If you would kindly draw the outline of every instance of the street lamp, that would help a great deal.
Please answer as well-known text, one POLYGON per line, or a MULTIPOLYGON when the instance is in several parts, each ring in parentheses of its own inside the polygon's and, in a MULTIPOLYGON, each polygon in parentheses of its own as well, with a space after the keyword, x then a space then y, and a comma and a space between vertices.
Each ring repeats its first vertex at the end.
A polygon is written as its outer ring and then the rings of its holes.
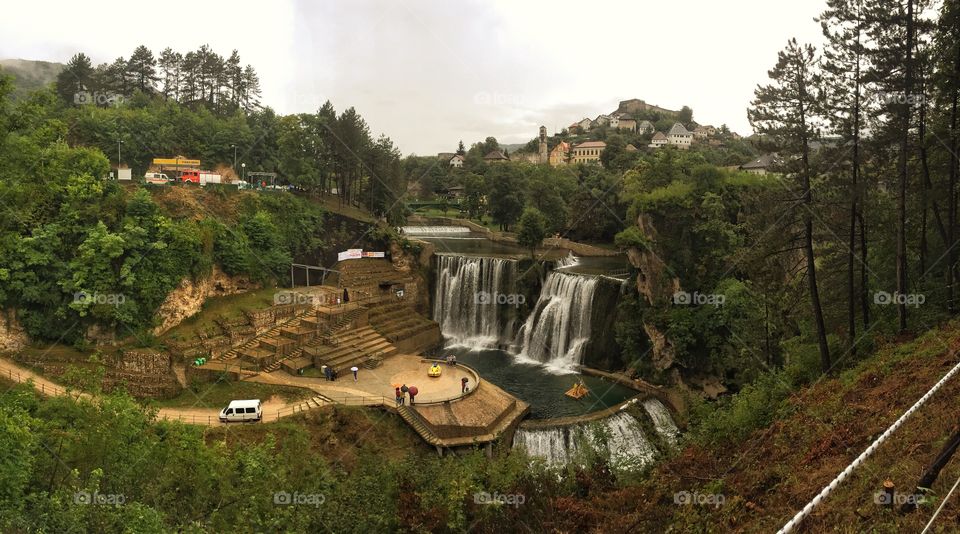
POLYGON ((246 164, 245 163, 241 163, 242 171, 242 179, 245 183, 245 168, 246 164))
POLYGON ((237 163, 237 148, 235 144, 230 145, 234 150, 233 168, 235 172, 235 170, 237 163))
POLYGON ((122 140, 118 138, 118 163, 117 167, 118 171, 118 176, 119 174, 121 156, 121 148, 122 140))

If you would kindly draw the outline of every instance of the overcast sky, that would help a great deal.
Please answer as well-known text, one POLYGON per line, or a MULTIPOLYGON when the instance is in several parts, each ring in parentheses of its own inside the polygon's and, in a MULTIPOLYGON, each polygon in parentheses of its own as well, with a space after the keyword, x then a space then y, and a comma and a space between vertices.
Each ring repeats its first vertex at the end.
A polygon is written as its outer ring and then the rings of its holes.
POLYGON ((184 52, 208 43, 224 57, 235 48, 261 75, 263 102, 282 113, 313 112, 328 98, 339 111, 352 105, 365 117, 374 135, 385 132, 406 153, 428 154, 455 149, 460 138, 468 145, 491 134, 503 143, 524 142, 535 136, 540 123, 553 132, 581 118, 612 111, 620 100, 636 97, 672 110, 688 104, 699 123, 729 126, 742 134, 750 133, 745 111, 757 83, 761 83, 789 37, 820 44, 819 25, 812 20, 824 9, 823 0, 728 0, 649 1, 431 0, 246 1, 210 2, 175 0, 138 3, 89 0, 69 3, 34 0, 6 4, 0 23, 0 57, 64 62, 81 50, 98 63, 129 55, 136 45, 145 44, 157 54, 167 45, 184 52))

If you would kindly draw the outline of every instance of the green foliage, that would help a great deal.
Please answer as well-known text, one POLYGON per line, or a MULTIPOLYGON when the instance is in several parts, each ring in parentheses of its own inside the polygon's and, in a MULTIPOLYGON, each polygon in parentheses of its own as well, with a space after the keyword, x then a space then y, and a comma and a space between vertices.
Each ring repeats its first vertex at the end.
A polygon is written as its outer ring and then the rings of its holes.
POLYGON ((691 408, 690 421, 693 434, 688 438, 703 444, 717 446, 728 443, 739 443, 746 439, 751 433, 768 425, 778 416, 782 415, 787 399, 792 391, 792 386, 781 373, 770 372, 760 375, 754 382, 746 386, 733 396, 726 397, 715 403, 703 401, 696 402, 691 408))
POLYGON ((540 245, 546 235, 547 221, 543 214, 538 209, 531 207, 527 207, 524 211, 520 218, 517 228, 517 241, 519 245, 529 248, 531 252, 540 245))

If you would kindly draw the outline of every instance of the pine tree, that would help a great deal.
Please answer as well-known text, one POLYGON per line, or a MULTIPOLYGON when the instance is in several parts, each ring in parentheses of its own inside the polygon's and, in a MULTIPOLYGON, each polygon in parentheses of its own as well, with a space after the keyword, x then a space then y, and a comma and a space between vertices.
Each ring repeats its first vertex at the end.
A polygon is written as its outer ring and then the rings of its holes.
POLYGON ((133 81, 136 89, 146 93, 151 93, 155 91, 155 85, 158 80, 156 72, 156 61, 151 51, 145 45, 140 45, 134 51, 129 60, 127 68, 130 77, 133 81))
POLYGON ((78 53, 71 58, 64 68, 58 75, 56 81, 56 92, 61 99, 66 103, 73 104, 76 100, 79 93, 93 90, 95 71, 89 57, 82 53, 78 53))
POLYGON ((847 311, 849 352, 856 353, 856 309, 859 301, 865 331, 869 322, 869 300, 867 294, 867 252, 865 231, 860 234, 860 293, 856 292, 855 273, 858 222, 863 219, 862 206, 861 161, 865 81, 867 62, 864 43, 866 28, 863 0, 828 0, 826 9, 819 19, 828 44, 824 50, 822 66, 825 92, 823 115, 828 118, 832 130, 839 135, 843 145, 850 148, 850 180, 847 192, 849 203, 849 218, 847 252, 847 311))
POLYGON ((791 39, 784 50, 779 51, 777 65, 768 73, 772 84, 757 87, 747 116, 758 134, 767 135, 777 144, 778 152, 785 162, 784 170, 799 181, 799 202, 803 207, 801 214, 803 233, 802 247, 806 260, 807 276, 811 307, 816 329, 815 333, 819 350, 822 370, 825 374, 832 367, 816 274, 816 262, 813 245, 813 200, 811 188, 812 170, 810 162, 810 144, 817 136, 813 113, 817 103, 814 91, 821 83, 820 75, 815 68, 817 60, 814 47, 807 45, 799 45, 795 39, 791 39))

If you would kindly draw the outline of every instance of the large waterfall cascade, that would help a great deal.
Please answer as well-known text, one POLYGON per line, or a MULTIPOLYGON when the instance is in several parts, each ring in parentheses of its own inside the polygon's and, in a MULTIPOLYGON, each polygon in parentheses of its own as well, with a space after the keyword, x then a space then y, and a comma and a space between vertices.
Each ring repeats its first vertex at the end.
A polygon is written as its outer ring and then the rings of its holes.
MULTIPOLYGON (((656 449, 644 433, 641 423, 627 412, 621 411, 601 420, 565 426, 535 429, 518 429, 514 437, 513 448, 524 448, 529 455, 545 459, 549 466, 561 466, 575 460, 583 443, 589 443, 594 447, 601 449, 605 446, 594 430, 594 425, 599 425, 606 438, 605 447, 614 466, 644 466, 652 462, 656 454, 656 449)), ((676 427, 668 412, 664 411, 669 424, 658 425, 656 417, 647 408, 657 432, 671 445, 677 441, 676 427), (668 430, 671 425, 674 431, 668 430)), ((659 402, 654 399, 656 403, 663 407, 659 402)))
POLYGON ((552 370, 572 372, 581 364, 584 345, 590 340, 593 298, 598 282, 596 277, 563 274, 555 271, 548 275, 534 309, 518 333, 514 348, 519 357, 542 363, 552 370))
POLYGON ((442 334, 455 344, 482 347, 493 347, 512 336, 512 326, 508 320, 504 320, 501 310, 503 305, 498 303, 499 298, 513 293, 517 274, 517 260, 489 257, 476 257, 442 254, 437 256, 437 277, 434 302, 434 319, 439 323, 442 334))

